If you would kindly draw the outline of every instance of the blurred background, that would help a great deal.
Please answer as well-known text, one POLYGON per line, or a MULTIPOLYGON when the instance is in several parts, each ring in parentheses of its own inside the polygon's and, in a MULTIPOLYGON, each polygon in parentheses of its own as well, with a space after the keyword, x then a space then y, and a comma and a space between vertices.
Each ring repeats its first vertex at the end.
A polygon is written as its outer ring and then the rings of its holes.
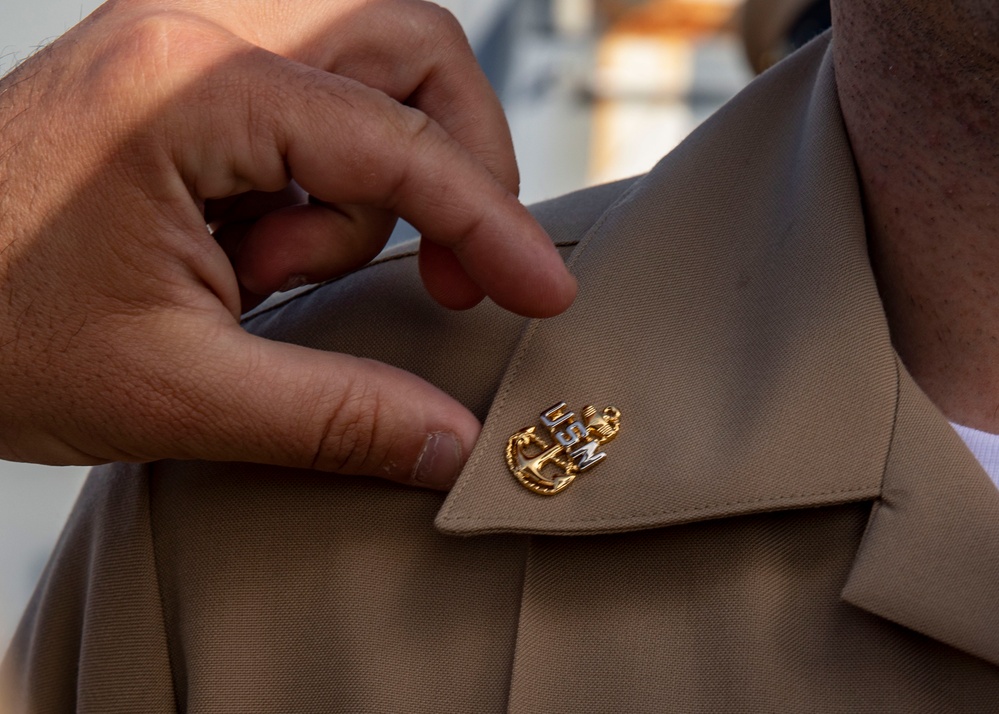
MULTIPOLYGON (((828 26, 828 0, 691 0, 439 0, 463 23, 475 52, 506 107, 522 174, 522 200, 530 203, 590 185, 644 172, 754 76, 828 26)), ((0 654, 5 648, 83 481, 86 469, 41 467, 0 461, 0 654)), ((5 0, 0 8, 0 76, 83 18, 101 2, 5 0)), ((415 235, 413 229, 401 224, 392 241, 415 235)))

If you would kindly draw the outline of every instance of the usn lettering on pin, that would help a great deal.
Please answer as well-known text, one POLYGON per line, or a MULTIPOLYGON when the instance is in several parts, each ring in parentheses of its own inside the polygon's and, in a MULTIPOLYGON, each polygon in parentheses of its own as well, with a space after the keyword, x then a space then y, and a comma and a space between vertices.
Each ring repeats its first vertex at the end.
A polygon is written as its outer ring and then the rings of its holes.
POLYGON ((598 449, 615 438, 620 428, 621 413, 616 407, 607 407, 599 412, 591 405, 586 406, 578 416, 562 401, 541 413, 540 420, 554 444, 541 436, 536 426, 523 428, 508 439, 506 450, 506 460, 513 477, 526 488, 541 495, 553 495, 562 491, 582 472, 589 469, 606 458, 607 454, 598 449))

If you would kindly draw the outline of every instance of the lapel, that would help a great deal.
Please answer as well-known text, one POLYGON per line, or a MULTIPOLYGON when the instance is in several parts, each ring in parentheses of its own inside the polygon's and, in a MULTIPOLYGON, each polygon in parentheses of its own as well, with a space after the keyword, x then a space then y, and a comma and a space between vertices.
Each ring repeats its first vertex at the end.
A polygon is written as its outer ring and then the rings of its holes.
POLYGON ((999 664, 999 494, 943 418, 898 365, 868 260, 862 210, 853 161, 838 105, 828 35, 756 81, 622 196, 584 236, 569 262, 581 289, 573 309, 558 318, 530 323, 509 365, 472 456, 437 517, 437 528, 448 534, 518 533, 578 535, 636 530, 765 511, 877 500, 844 595, 849 602, 999 664), (607 458, 556 496, 543 497, 527 491, 511 477, 503 456, 509 435, 535 423, 543 409, 562 401, 578 412, 585 404, 620 408, 621 434, 604 448, 607 458))
POLYGON ((907 373, 900 367, 898 414, 884 474, 882 493, 875 506, 843 594, 846 601, 999 665, 999 493, 941 413, 930 402, 907 373))

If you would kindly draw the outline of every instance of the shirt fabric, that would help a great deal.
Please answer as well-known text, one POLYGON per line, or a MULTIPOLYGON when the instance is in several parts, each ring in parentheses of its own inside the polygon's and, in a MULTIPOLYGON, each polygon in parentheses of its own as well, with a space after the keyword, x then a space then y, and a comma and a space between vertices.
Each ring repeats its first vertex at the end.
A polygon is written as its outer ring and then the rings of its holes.
POLYGON ((958 424, 952 423, 953 427, 985 470, 993 482, 999 487, 999 435, 982 431, 958 424))

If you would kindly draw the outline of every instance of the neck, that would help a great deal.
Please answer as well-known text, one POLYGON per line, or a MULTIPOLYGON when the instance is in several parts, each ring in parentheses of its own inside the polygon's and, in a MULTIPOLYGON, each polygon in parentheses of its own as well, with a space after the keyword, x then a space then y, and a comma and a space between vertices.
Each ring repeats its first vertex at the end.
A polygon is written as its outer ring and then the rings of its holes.
POLYGON ((944 9, 930 9, 927 1, 838 0, 834 5, 834 53, 839 94, 862 185, 870 253, 896 350, 918 384, 951 421, 999 434, 999 53, 996 42, 999 27, 966 29, 966 21, 979 10, 954 9, 963 3, 935 3, 944 9))

